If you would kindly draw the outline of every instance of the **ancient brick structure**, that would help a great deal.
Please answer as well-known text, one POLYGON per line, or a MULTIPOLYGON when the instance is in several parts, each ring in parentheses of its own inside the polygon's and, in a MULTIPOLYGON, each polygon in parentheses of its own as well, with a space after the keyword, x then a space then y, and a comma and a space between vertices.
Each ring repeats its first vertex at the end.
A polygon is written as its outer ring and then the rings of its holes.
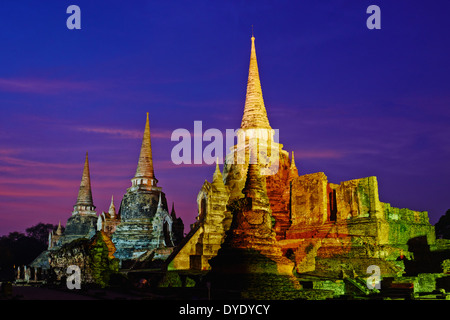
POLYGON ((115 273, 119 271, 119 263, 118 259, 114 257, 115 248, 110 239, 103 231, 97 231, 91 239, 81 238, 65 244, 57 250, 50 250, 48 254, 49 262, 51 268, 55 275, 55 281, 62 280, 67 277, 67 267, 71 265, 78 266, 81 272, 81 279, 82 285, 93 283, 104 287, 108 285, 111 274, 115 273))
MULTIPOLYGON (((274 131, 270 126, 263 100, 256 57, 255 40, 252 36, 250 63, 245 106, 237 143, 226 157, 222 176, 217 166, 212 183, 206 181, 200 191, 197 200, 199 212, 196 222, 184 241, 169 259, 168 270, 208 270, 225 272, 227 268, 233 269, 231 256, 225 258, 227 250, 240 250, 253 248, 258 256, 269 259, 273 266, 289 266, 279 261, 289 258, 296 275, 323 276, 341 279, 347 275, 358 276, 367 276, 367 266, 379 265, 383 277, 402 275, 405 267, 401 259, 412 258, 411 239, 423 238, 431 248, 435 245, 434 227, 429 223, 427 212, 422 212, 395 208, 379 200, 377 177, 369 177, 347 181, 336 184, 329 182, 324 173, 300 174, 293 158, 274 137, 274 131), (250 155, 257 150, 259 173, 264 183, 255 183, 255 170, 250 155), (264 240, 258 238, 264 224, 266 232, 264 240), (273 220, 269 224, 268 216, 273 220)), ((246 266, 256 271, 262 264, 254 263, 246 266)), ((266 272, 278 269, 269 267, 266 272)))
MULTIPOLYGON (((225 159, 222 173, 218 161, 211 182, 205 181, 197 196, 198 215, 187 236, 183 238, 183 221, 175 215, 174 204, 169 214, 166 197, 154 173, 148 114, 137 168, 117 213, 112 198, 109 210, 97 217, 92 198, 87 154, 77 202, 62 235, 60 229, 49 236, 49 249, 37 258, 38 262, 50 259, 52 267, 61 275, 69 263, 85 267, 85 281, 104 284, 111 272, 117 271, 119 261, 131 260, 132 266, 147 265, 155 260, 166 260, 166 279, 179 278, 178 274, 193 274, 209 281, 217 292, 223 291, 225 298, 231 292, 238 292, 240 298, 274 299, 303 298, 329 298, 357 291, 365 295, 369 292, 365 282, 371 267, 379 267, 380 275, 392 288, 413 285, 416 290, 434 290, 439 277, 448 276, 450 244, 440 239, 436 240, 434 227, 429 223, 427 212, 396 208, 379 200, 377 179, 373 176, 336 183, 330 182, 324 172, 304 174, 296 167, 293 151, 291 156, 276 139, 276 131, 270 125, 263 98, 256 56, 255 40, 252 36, 247 92, 241 126, 237 132, 237 142, 225 159)), ((444 288, 450 289, 448 278, 444 288)))
POLYGON ((402 273, 402 266, 396 262, 397 258, 404 255, 410 258, 408 240, 418 237, 425 236, 429 245, 435 245, 434 227, 429 224, 427 213, 404 209, 392 208, 389 204, 380 202, 378 195, 378 186, 376 177, 370 177, 343 182, 338 185, 329 183, 324 173, 316 173, 296 177, 291 181, 290 214, 291 226, 287 229, 284 237, 280 238, 279 242, 285 249, 290 249, 295 254, 297 272, 312 272, 337 275, 340 271, 353 272, 364 275, 369 265, 385 265, 381 270, 383 276, 394 276, 402 273), (326 264, 334 257, 338 257, 341 262, 341 268, 328 268, 326 264))
POLYGON ((199 214, 196 221, 192 227, 191 231, 188 235, 178 246, 171 257, 169 257, 172 266, 169 268, 180 269, 186 269, 209 270, 209 265, 208 260, 216 255, 223 240, 223 234, 229 228, 231 221, 231 213, 227 211, 226 205, 228 201, 229 196, 224 184, 222 175, 218 163, 211 183, 205 181, 198 195, 197 200, 199 208, 199 214), (174 260, 171 259, 176 256, 174 260))

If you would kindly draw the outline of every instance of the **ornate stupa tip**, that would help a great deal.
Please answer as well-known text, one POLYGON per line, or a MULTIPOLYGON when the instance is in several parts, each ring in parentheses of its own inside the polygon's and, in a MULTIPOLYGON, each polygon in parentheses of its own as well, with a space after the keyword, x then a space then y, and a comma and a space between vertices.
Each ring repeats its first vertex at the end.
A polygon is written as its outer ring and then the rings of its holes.
POLYGON ((215 172, 214 172, 212 184, 217 187, 222 189, 224 186, 223 178, 222 174, 220 170, 219 163, 219 158, 217 158, 216 161, 216 165, 215 172))
POLYGON ((62 235, 61 221, 60 223, 60 220, 56 231, 57 236, 58 235, 62 235))
POLYGON ((219 165, 219 159, 217 156, 216 161, 216 166, 214 174, 214 178, 216 175, 221 175, 221 173, 219 165))
POLYGON ((251 42, 251 50, 247 88, 243 117, 241 123, 241 129, 256 128, 271 129, 268 119, 264 103, 261 86, 256 55, 255 42, 255 38, 252 33, 251 42))
MULTIPOLYGON (((151 180, 156 180, 155 178, 153 164, 152 153, 151 140, 149 120, 149 114, 147 111, 146 116, 146 122, 144 132, 138 164, 135 175, 134 179, 145 178, 151 180)), ((149 184, 152 181, 148 181, 149 184)))
POLYGON ((114 219, 116 216, 116 210, 114 204, 114 199, 112 194, 110 206, 108 211, 109 217, 110 215, 110 218, 114 219))
POLYGON ((91 189, 90 175, 89 164, 88 153, 86 150, 86 154, 84 167, 81 181, 78 195, 77 200, 77 205, 82 205, 93 206, 92 192, 91 189))

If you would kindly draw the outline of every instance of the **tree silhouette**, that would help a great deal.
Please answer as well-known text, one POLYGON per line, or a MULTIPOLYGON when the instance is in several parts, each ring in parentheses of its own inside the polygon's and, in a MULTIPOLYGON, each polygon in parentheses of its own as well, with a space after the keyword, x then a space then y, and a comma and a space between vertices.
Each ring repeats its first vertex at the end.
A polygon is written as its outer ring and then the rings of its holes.
POLYGON ((448 209, 445 214, 446 215, 441 216, 439 220, 435 225, 435 229, 436 235, 437 238, 446 239, 450 239, 450 209, 448 209))
POLYGON ((40 223, 36 225, 26 229, 26 233, 28 237, 33 238, 40 242, 40 243, 47 244, 48 240, 48 236, 51 231, 56 231, 57 226, 52 224, 48 224, 40 223))
POLYGON ((0 281, 5 280, 12 280, 14 273, 14 268, 20 266, 29 264, 43 251, 47 248, 48 233, 52 230, 56 230, 57 226, 56 225, 40 223, 32 227, 26 229, 26 235, 19 232, 11 232, 9 235, 0 237, 0 281))

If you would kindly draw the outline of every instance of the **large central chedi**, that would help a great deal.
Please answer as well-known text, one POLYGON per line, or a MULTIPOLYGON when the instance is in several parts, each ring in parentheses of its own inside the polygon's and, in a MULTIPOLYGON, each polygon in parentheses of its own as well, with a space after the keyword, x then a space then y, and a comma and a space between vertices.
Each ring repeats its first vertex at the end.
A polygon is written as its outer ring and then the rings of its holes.
MULTIPOLYGON (((314 287, 329 286, 342 289, 344 284, 323 279, 344 279, 349 275, 361 279, 352 281, 355 286, 364 287, 357 283, 371 275, 366 272, 371 265, 380 269, 380 276, 397 277, 406 270, 402 259, 412 259, 411 241, 421 240, 432 249, 436 242, 434 228, 429 222, 427 212, 422 212, 395 208, 379 200, 377 180, 374 176, 347 181, 337 184, 331 183, 323 172, 299 175, 294 159, 274 138, 274 131, 270 126, 263 98, 256 56, 255 40, 252 36, 249 72, 243 117, 237 134, 238 142, 226 157, 222 175, 217 164, 212 183, 205 181, 197 197, 198 215, 196 222, 180 248, 168 260, 168 270, 210 270, 215 279, 228 279, 227 274, 254 275, 266 273, 267 277, 259 277, 260 288, 269 287, 274 275, 289 276, 296 274, 298 279, 315 279, 314 287)), ((221 284, 230 289, 230 281, 221 284)), ((258 288, 255 284, 248 283, 249 287, 258 288)), ((243 289, 234 281, 237 290, 243 289)))

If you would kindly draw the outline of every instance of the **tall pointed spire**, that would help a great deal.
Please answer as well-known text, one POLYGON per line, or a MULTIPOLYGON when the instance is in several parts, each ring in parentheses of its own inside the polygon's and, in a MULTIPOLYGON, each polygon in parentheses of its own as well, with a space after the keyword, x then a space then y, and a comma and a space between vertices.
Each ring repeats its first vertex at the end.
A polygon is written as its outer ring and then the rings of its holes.
POLYGON ((74 209, 72 213, 73 215, 79 213, 83 215, 96 215, 95 208, 96 208, 93 203, 90 178, 89 162, 88 157, 88 152, 86 152, 86 155, 84 167, 78 195, 76 204, 74 205, 74 209))
POLYGON ((256 56, 255 43, 255 39, 252 29, 251 46, 251 53, 247 89, 246 98, 243 118, 241 124, 241 129, 258 128, 271 129, 264 104, 256 56))
POLYGON ((61 224, 60 220, 56 231, 56 235, 60 235, 58 236, 62 235, 63 232, 62 231, 61 224))
POLYGON ((297 169, 295 162, 294 153, 294 151, 292 151, 292 157, 290 167, 290 169, 297 169))
POLYGON ((149 113, 147 113, 147 117, 145 127, 141 148, 138 164, 135 175, 133 180, 138 180, 141 182, 135 184, 141 184, 156 185, 157 179, 155 178, 153 166, 152 153, 151 141, 150 132, 149 117, 149 113))
POLYGON ((94 206, 93 205, 93 201, 91 188, 90 175, 89 167, 88 152, 86 152, 85 162, 81 181, 76 205, 94 206))

